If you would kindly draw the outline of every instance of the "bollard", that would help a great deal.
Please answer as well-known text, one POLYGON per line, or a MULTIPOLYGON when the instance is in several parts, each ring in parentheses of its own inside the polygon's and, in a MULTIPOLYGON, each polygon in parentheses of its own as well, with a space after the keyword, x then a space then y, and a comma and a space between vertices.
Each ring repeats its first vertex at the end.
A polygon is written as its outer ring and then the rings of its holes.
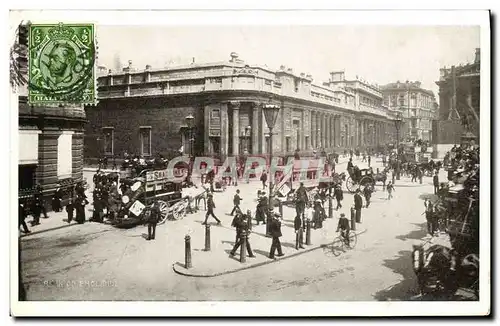
POLYGON ((251 211, 249 210, 247 210, 247 225, 249 230, 252 230, 252 218, 251 211))
POLYGON ((302 246, 304 245, 304 239, 303 232, 303 228, 301 228, 303 227, 299 228, 298 233, 299 231, 299 245, 302 246))
POLYGON ((328 201, 329 205, 328 214, 328 218, 333 218, 333 213, 332 198, 333 197, 329 196, 328 201))
POLYGON ((242 230, 241 232, 240 239, 241 243, 240 250, 241 248, 240 255, 240 263, 245 263, 246 261, 246 255, 247 247, 246 249, 247 239, 247 234, 246 230, 242 230))
POLYGON ((279 201, 279 212, 281 217, 285 216, 283 214, 283 206, 281 201, 279 201))
POLYGON ((311 222, 308 218, 306 221, 306 245, 311 245, 311 222))
POLYGON ((267 211, 266 222, 266 237, 271 237, 270 230, 270 226, 272 219, 272 215, 271 217, 272 211, 270 209, 267 211))
POLYGON ((356 224, 355 215, 355 211, 354 207, 351 207, 350 211, 351 213, 351 228, 354 232, 356 229, 356 224))
POLYGON ((377 168, 377 174, 379 174, 379 168, 377 168))
POLYGON ((189 235, 186 235, 185 238, 185 268, 188 269, 192 267, 191 252, 191 248, 190 239, 191 239, 189 235))
POLYGON ((205 251, 210 251, 211 249, 211 245, 210 228, 210 224, 206 224, 205 227, 205 251))

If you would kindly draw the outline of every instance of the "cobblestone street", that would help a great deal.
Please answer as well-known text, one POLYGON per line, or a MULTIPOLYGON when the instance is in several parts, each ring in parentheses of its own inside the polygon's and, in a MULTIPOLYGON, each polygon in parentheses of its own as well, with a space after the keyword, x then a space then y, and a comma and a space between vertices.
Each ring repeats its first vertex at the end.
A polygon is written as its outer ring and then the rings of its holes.
MULTIPOLYGON (((204 228, 201 224, 205 211, 186 216, 183 220, 171 221, 158 227, 156 241, 145 241, 147 229, 143 226, 125 230, 102 224, 90 223, 58 228, 22 237, 22 257, 23 279, 27 287, 28 300, 278 300, 285 297, 290 300, 407 300, 418 294, 411 262, 411 245, 426 239, 422 197, 432 192, 432 178, 425 178, 423 184, 412 183, 404 176, 396 185, 395 197, 389 202, 380 184, 374 194, 370 208, 363 210, 362 222, 357 228, 365 232, 359 235, 357 247, 334 257, 329 248, 320 248, 320 245, 329 243, 334 238, 338 213, 343 212, 349 216, 349 209, 353 202, 353 195, 345 191, 344 206, 339 212, 334 212, 334 218, 326 220, 322 229, 312 230, 312 245, 305 248, 318 248, 287 259, 272 261, 267 257, 272 239, 265 237, 265 225, 254 226, 250 239, 256 258, 247 258, 246 266, 261 262, 268 264, 214 277, 189 277, 176 274, 171 266, 184 263, 184 235, 192 236, 193 268, 228 272, 243 265, 227 255, 234 243, 235 231, 230 227, 232 218, 228 214, 232 207, 232 196, 237 187, 228 187, 225 193, 217 193, 213 196, 217 206, 215 212, 222 221, 222 226, 211 225, 212 251, 204 252, 204 228)), ((294 208, 284 207, 284 215, 282 244, 286 258, 295 253, 293 224, 294 208)), ((243 199, 242 210, 255 209, 255 196, 260 183, 253 181, 239 185, 243 199)), ((49 224, 63 224, 63 213, 51 213, 49 219, 41 221, 49 224)), ((345 164, 338 164, 338 172, 345 169, 345 164)), ((86 179, 91 180, 91 174, 85 174, 86 179)), ((375 169, 382 163, 376 162, 375 169)))

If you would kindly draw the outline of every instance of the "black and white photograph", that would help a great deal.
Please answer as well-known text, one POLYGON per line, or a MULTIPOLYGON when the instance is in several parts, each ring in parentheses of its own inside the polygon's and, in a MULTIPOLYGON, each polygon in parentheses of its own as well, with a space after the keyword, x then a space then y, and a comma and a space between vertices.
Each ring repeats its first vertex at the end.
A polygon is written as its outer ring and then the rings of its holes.
POLYGON ((167 11, 51 11, 11 10, 9 14, 10 108, 17 124, 11 126, 10 214, 18 214, 17 230, 11 222, 10 301, 13 316, 143 315, 168 316, 368 316, 488 315, 491 309, 490 156, 490 13, 486 11, 167 11))

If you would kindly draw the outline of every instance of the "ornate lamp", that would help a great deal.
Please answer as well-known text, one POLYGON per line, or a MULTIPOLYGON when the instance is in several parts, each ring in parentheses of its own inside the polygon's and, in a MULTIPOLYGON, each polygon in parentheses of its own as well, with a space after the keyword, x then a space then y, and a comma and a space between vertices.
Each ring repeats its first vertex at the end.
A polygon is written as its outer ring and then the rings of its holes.
POLYGON ((274 177, 271 170, 273 149, 273 144, 272 140, 273 136, 273 132, 272 131, 274 127, 277 120, 278 115, 281 108, 280 106, 273 104, 267 104, 263 106, 264 115, 269 129, 270 141, 269 151, 270 156, 269 185, 269 208, 268 219, 266 225, 266 235, 270 237, 270 228, 269 230, 271 216, 274 205, 272 199, 272 190, 273 186, 272 185, 274 177))

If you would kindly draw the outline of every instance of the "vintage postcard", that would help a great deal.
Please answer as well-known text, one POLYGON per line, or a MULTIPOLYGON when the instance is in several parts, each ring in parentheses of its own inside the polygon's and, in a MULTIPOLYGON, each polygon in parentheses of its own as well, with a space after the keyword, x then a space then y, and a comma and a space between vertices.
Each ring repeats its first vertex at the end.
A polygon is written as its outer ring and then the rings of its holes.
POLYGON ((72 11, 10 11, 10 108, 17 116, 18 126, 12 126, 11 215, 18 214, 18 224, 11 223, 11 311, 14 316, 364 316, 489 315, 491 310, 490 217, 490 12, 486 11, 72 11))

